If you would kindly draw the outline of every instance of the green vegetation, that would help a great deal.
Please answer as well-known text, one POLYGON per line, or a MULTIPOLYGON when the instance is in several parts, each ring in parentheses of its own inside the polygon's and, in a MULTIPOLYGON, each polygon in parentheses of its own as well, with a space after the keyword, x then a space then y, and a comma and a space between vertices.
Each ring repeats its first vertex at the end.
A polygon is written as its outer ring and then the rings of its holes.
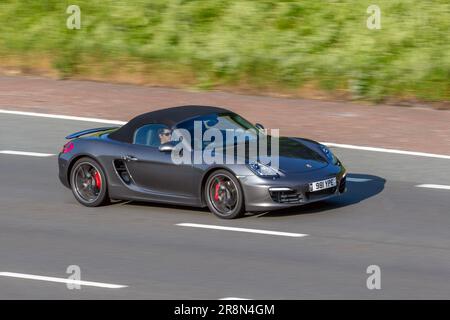
POLYGON ((85 64, 105 66, 102 72, 114 72, 115 68, 138 64, 149 67, 145 72, 151 73, 153 69, 184 73, 189 72, 197 86, 209 88, 220 85, 233 86, 245 85, 254 88, 295 90, 311 82, 320 89, 332 92, 339 90, 348 92, 351 97, 377 101, 390 97, 408 97, 429 100, 450 100, 450 2, 446 0, 415 1, 411 0, 353 0, 349 1, 315 0, 282 1, 270 0, 74 0, 2 0, 0 4, 0 58, 18 57, 30 65, 46 57, 62 77, 70 77, 85 72, 85 64), (366 27, 367 7, 374 3, 381 8, 381 30, 370 30, 366 27), (71 3, 81 7, 81 30, 66 29, 67 8, 71 3))

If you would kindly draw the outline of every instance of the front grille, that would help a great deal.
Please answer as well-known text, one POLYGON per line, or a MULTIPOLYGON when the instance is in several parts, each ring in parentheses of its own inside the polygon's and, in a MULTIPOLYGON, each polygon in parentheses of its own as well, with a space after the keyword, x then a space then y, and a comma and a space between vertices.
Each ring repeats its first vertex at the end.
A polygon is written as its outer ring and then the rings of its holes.
POLYGON ((308 199, 312 200, 332 195, 336 192, 337 188, 338 187, 332 187, 334 188, 330 188, 318 191, 312 192, 306 192, 308 199))
POLYGON ((294 190, 269 190, 270 195, 273 201, 277 203, 288 204, 298 204, 305 203, 310 201, 321 200, 322 198, 326 198, 335 194, 339 189, 339 193, 344 193, 346 186, 346 179, 344 176, 338 183, 335 187, 312 192, 309 191, 309 185, 300 186, 294 190))
POLYGON ((295 191, 270 191, 270 194, 273 201, 278 203, 282 203, 295 204, 303 202, 304 198, 303 194, 299 193, 295 191))

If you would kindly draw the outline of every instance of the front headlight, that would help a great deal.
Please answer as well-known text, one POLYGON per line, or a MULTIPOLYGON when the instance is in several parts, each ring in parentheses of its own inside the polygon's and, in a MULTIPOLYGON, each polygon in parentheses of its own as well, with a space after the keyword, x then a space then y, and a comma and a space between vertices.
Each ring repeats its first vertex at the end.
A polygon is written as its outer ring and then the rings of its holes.
POLYGON ((332 152, 329 148, 324 145, 321 145, 321 149, 324 154, 329 161, 333 164, 338 164, 339 160, 337 158, 332 152))
POLYGON ((269 166, 262 164, 258 162, 250 162, 248 166, 253 172, 259 176, 264 177, 278 177, 278 175, 277 171, 269 166))

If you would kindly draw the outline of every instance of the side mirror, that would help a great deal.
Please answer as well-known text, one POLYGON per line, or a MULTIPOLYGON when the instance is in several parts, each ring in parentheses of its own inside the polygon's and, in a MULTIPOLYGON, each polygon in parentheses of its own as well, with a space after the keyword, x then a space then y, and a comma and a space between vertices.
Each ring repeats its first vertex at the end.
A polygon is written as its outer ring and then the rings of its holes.
POLYGON ((166 143, 165 143, 159 146, 159 151, 162 152, 172 152, 175 148, 175 143, 173 142, 168 142, 166 143))
POLYGON ((262 124, 258 123, 256 123, 255 126, 258 130, 264 130, 264 126, 262 124))

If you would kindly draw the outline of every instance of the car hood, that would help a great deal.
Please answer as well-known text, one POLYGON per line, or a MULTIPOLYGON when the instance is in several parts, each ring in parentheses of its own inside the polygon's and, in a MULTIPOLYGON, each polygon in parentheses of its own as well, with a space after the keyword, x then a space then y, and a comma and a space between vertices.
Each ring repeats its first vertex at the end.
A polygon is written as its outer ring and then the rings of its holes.
MULTIPOLYGON (((279 171, 286 174, 291 173, 299 173, 308 172, 326 167, 328 164, 327 160, 322 155, 305 145, 299 139, 284 137, 279 137, 279 150, 278 167, 279 171)), ((260 158, 265 163, 267 163, 264 158, 260 158)))
MULTIPOLYGON (((258 155, 258 161, 263 164, 268 164, 277 169, 282 173, 286 174, 293 173, 302 173, 320 169, 325 167, 329 164, 324 155, 320 154, 320 151, 316 151, 301 139, 288 137, 279 137, 279 152, 278 163, 271 158, 269 151, 269 156, 258 155)), ((234 146, 227 146, 224 152, 236 155, 238 154, 237 149, 238 144, 234 144, 234 146)), ((245 158, 243 158, 241 163, 247 163, 252 162, 247 152, 245 158)), ((270 145, 271 139, 267 139, 267 150, 271 150, 270 145)), ((216 151, 220 150, 222 148, 218 148, 216 151)))

